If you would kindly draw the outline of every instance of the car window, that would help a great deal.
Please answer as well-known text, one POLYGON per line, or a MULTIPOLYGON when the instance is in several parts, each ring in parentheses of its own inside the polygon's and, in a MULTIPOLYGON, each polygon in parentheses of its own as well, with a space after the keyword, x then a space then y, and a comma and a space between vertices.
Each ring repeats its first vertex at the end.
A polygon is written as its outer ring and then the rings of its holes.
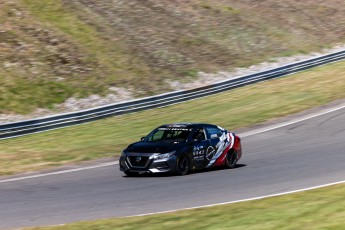
POLYGON ((206 138, 205 133, 203 128, 199 128, 197 129, 196 129, 193 135, 192 139, 195 140, 200 140, 198 141, 206 140, 206 138))
POLYGON ((208 139, 219 138, 221 135, 222 137, 222 131, 220 129, 213 127, 206 127, 206 131, 208 139))
POLYGON ((180 139, 184 140, 188 137, 189 133, 189 132, 178 130, 174 130, 176 131, 169 131, 171 132, 166 131, 166 139, 175 139, 173 140, 180 139))
POLYGON ((168 128, 162 127, 164 128, 159 128, 155 130, 150 134, 146 137, 145 141, 153 142, 162 141, 177 142, 186 141, 191 131, 190 129, 182 128, 168 128))
POLYGON ((157 130, 156 132, 152 134, 149 138, 149 141, 154 141, 161 140, 163 136, 164 132, 163 130, 157 130))

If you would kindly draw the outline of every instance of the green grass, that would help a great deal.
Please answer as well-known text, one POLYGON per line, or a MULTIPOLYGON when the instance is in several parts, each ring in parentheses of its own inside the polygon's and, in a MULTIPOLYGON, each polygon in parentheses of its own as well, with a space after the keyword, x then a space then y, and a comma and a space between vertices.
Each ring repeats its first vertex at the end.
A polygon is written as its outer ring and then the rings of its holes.
POLYGON ((8 76, 0 76, 0 100, 0 108, 13 110, 18 113, 25 114, 29 113, 39 107, 41 108, 45 107, 49 108, 53 108, 54 104, 59 104, 64 102, 66 98, 71 97, 75 93, 75 89, 74 89, 69 85, 61 82, 51 81, 52 80, 39 79, 33 83, 31 81, 24 79, 12 78, 8 76))
POLYGON ((164 214, 153 215, 141 217, 122 218, 74 223, 60 226, 52 227, 30 228, 32 229, 41 230, 45 229, 50 230, 66 229, 70 230, 83 229, 98 229, 134 230, 139 229, 146 230, 164 229, 168 230, 183 229, 189 230, 198 229, 206 229, 219 230, 223 229, 270 230, 295 230, 320 229, 339 230, 344 229, 345 221, 345 201, 344 197, 345 189, 345 184, 325 188, 283 196, 268 198, 261 200, 218 206, 207 208, 201 208, 164 214))
POLYGON ((153 129, 162 124, 182 121, 189 122, 203 122, 217 124, 231 130, 249 126, 294 113, 338 99, 345 98, 345 60, 306 71, 293 75, 240 88, 223 93, 167 107, 134 113, 101 120, 81 125, 0 141, 0 175, 4 175, 41 169, 63 164, 119 155, 122 149, 130 143, 139 139, 153 129))

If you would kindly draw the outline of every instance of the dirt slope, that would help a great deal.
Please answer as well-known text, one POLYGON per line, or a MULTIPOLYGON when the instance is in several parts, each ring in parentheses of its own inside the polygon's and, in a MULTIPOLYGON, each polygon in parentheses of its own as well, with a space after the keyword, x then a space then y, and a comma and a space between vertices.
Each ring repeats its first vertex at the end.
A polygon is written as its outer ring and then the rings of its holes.
POLYGON ((228 71, 236 67, 247 66, 264 61, 273 61, 275 57, 316 51, 345 41, 345 2, 341 0, 322 1, 318 0, 297 1, 291 0, 276 1, 234 0, 116 0, 2 0, 0 4, 0 77, 0 113, 29 113, 38 108, 51 108, 71 97, 83 97, 94 94, 105 95, 113 92, 114 87, 131 88, 136 96, 150 95, 169 90, 166 80, 176 80, 184 82, 196 79, 198 71, 210 72, 228 71))

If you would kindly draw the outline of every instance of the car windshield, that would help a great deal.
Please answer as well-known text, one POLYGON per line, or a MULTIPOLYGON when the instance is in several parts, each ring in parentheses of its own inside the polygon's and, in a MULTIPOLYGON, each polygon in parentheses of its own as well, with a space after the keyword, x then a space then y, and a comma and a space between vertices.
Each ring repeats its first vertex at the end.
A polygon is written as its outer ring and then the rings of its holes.
POLYGON ((150 133, 145 139, 145 141, 152 142, 163 142, 161 141, 168 142, 183 142, 187 140, 191 131, 191 129, 185 128, 168 128, 162 127, 164 128, 159 128, 150 133))

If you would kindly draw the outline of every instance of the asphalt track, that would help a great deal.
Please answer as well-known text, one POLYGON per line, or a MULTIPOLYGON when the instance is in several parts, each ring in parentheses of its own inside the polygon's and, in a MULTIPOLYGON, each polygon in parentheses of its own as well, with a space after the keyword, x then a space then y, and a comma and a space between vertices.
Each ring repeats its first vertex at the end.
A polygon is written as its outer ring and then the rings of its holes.
POLYGON ((336 111, 281 127, 261 132, 243 134, 243 157, 238 168, 228 170, 222 169, 197 172, 183 177, 175 176, 144 176, 132 178, 125 177, 118 169, 118 165, 112 165, 84 170, 13 181, 0 181, 0 229, 13 228, 25 226, 53 225, 76 221, 113 217, 118 217, 165 211, 239 200, 291 191, 339 181, 345 180, 345 107, 336 111))

